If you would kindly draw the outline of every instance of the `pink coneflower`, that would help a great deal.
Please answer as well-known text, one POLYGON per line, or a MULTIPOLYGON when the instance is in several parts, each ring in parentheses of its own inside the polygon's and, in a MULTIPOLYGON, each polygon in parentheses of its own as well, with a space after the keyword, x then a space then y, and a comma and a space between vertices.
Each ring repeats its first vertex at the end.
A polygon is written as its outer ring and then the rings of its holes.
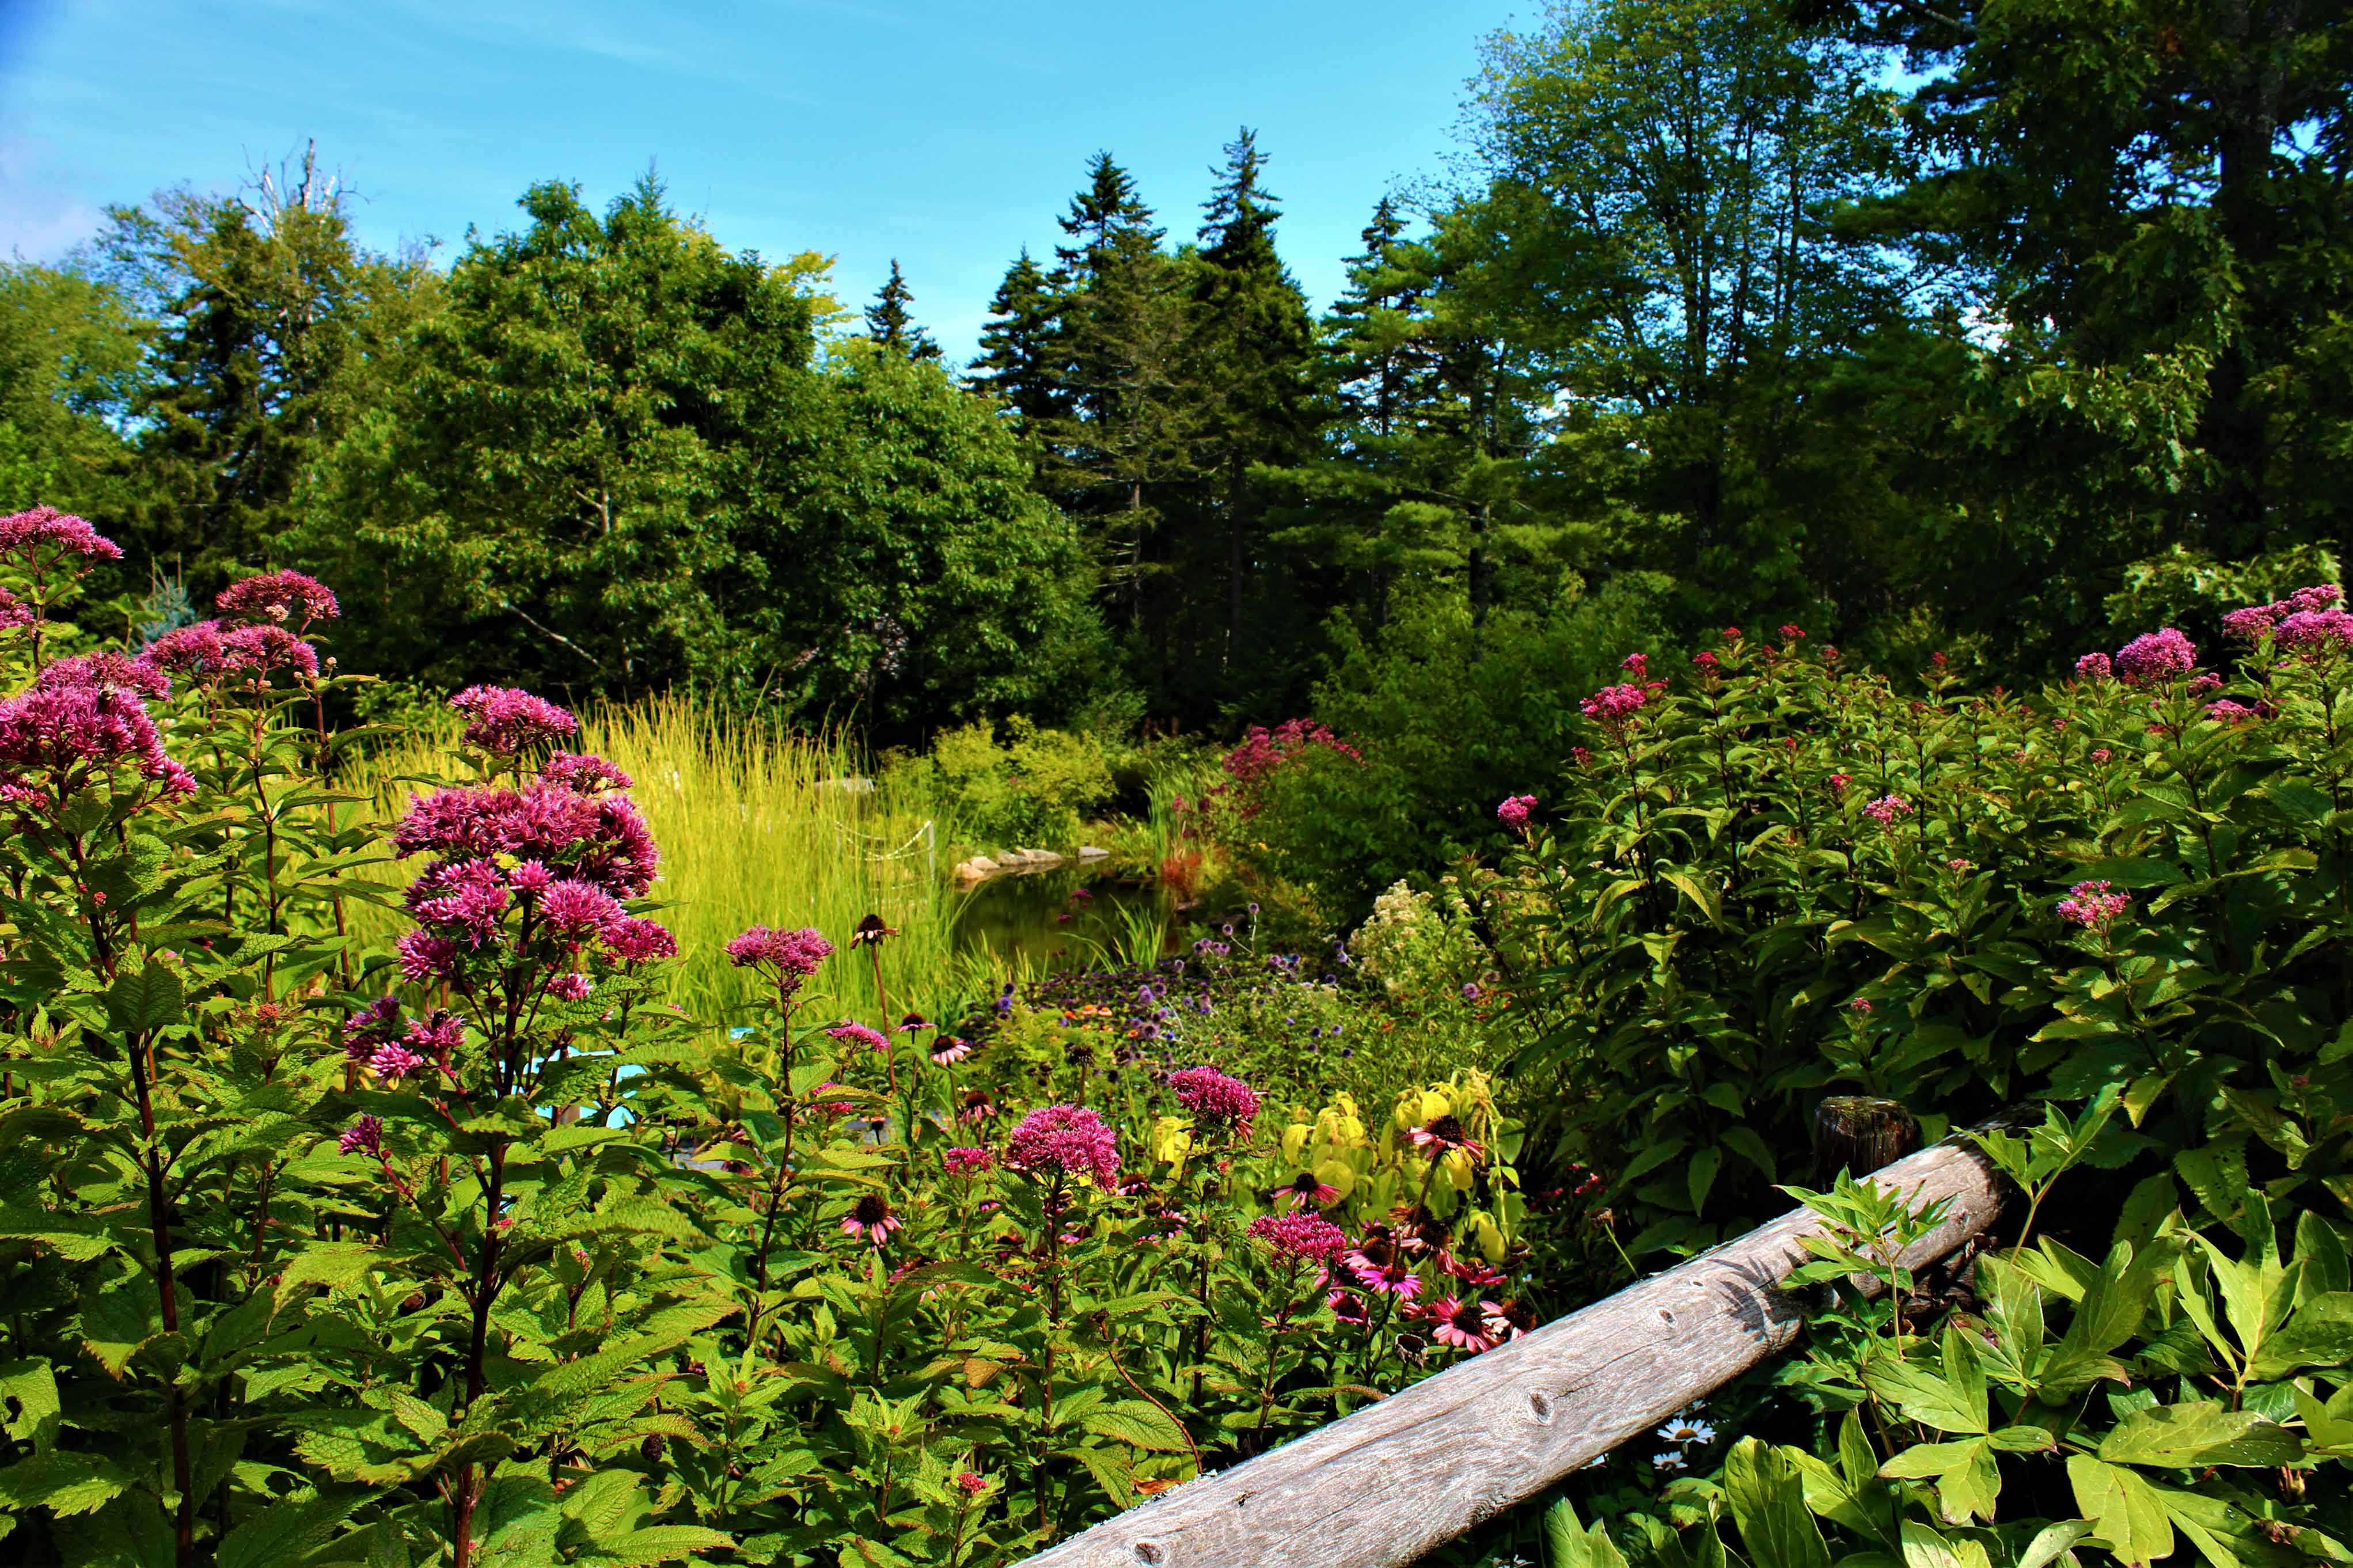
POLYGON ((883 1246, 889 1235, 901 1227, 902 1221, 891 1212, 887 1200, 879 1194, 871 1194, 860 1196, 840 1224, 842 1234, 853 1237, 863 1236, 871 1245, 878 1248, 883 1246))
POLYGON ((1166 1081, 1181 1105, 1197 1118, 1207 1131, 1230 1128, 1246 1135, 1260 1106, 1260 1094, 1244 1081, 1209 1067, 1199 1066, 1172 1073, 1166 1081))
POLYGON ((1472 1139, 1458 1118, 1450 1113, 1437 1117, 1428 1123, 1407 1131, 1407 1138, 1413 1146, 1434 1158, 1457 1150, 1461 1150, 1474 1157, 1482 1152, 1482 1146, 1472 1139))
POLYGON ((1532 795, 1507 796, 1496 808, 1496 816, 1499 822, 1509 830, 1516 834, 1524 834, 1537 799, 1532 795))
POLYGON ((1335 1288, 1327 1293, 1326 1303, 1339 1322, 1351 1326, 1362 1326, 1369 1322, 1369 1307, 1364 1297, 1345 1289, 1335 1288))
POLYGON ((882 1035, 867 1026, 847 1019, 825 1030, 828 1037, 849 1044, 862 1046, 876 1051, 887 1051, 888 1043, 882 1035))
POLYGON ((987 1091, 980 1089, 971 1089, 964 1094, 958 1111, 959 1120, 970 1123, 976 1123, 990 1120, 1000 1114, 1000 1109, 987 1091))
POLYGON ((461 690, 449 700, 449 706, 468 718, 463 741, 497 755, 514 756, 527 749, 577 733, 578 719, 566 709, 519 689, 475 684, 461 690))
POLYGON ((1009 1138, 1006 1165, 1031 1177, 1087 1175, 1105 1192, 1116 1186, 1118 1173, 1116 1135, 1094 1110, 1066 1103, 1032 1110, 1017 1125, 1009 1138))
POLYGON ((1532 1331, 1536 1326, 1534 1313, 1524 1304, 1513 1300, 1506 1300, 1499 1304, 1485 1304, 1492 1307, 1484 1325, 1490 1336, 1499 1343, 1514 1340, 1532 1331))
POLYGON ((904 1015, 892 1032, 900 1034, 913 1034, 935 1029, 936 1026, 917 1013, 911 1012, 904 1015))
POLYGON ((1451 1252, 1441 1253, 1440 1260, 1441 1268, 1449 1275, 1475 1289, 1485 1289, 1505 1283, 1505 1275, 1482 1258, 1461 1257, 1451 1252))
POLYGON ((996 1156, 986 1148, 965 1147, 951 1147, 944 1152, 944 1164, 948 1174, 965 1176, 975 1175, 993 1168, 996 1156))
POLYGON ((946 1067, 965 1059, 974 1052, 971 1042, 957 1037, 944 1037, 929 1055, 931 1061, 936 1066, 946 1067))
POLYGON ((1432 1336, 1442 1343, 1474 1354, 1492 1349, 1500 1338, 1489 1331, 1490 1314, 1500 1316, 1500 1308, 1493 1303, 1449 1296, 1422 1308, 1420 1315, 1432 1325, 1432 1336))
POLYGON ((372 1115, 363 1115, 338 1137, 338 1151, 344 1155, 361 1153, 380 1159, 385 1156, 382 1119, 372 1115))
POLYGON ((1880 824, 1883 827, 1891 826, 1898 817, 1912 815, 1914 809, 1909 802, 1900 795, 1891 794, 1873 800, 1862 806, 1863 814, 1880 824))
POLYGON ((1418 1295, 1422 1284, 1385 1225, 1369 1225, 1360 1241, 1342 1256, 1343 1264, 1365 1289, 1409 1300, 1418 1295))
POLYGON ((897 929, 889 926, 879 915, 870 914, 862 919, 853 931, 849 940, 850 947, 878 946, 885 941, 899 934, 897 929))
POLYGON ((2092 931, 2104 934, 2130 907, 2131 900, 2128 895, 2113 891, 2111 882, 2105 880, 2088 880, 2071 887, 2070 896, 2057 901, 2056 911, 2063 920, 2092 931))
POLYGON ((1338 1200, 1341 1194, 1338 1189, 1324 1183, 1313 1171, 1301 1171, 1293 1182, 1270 1193, 1269 1197, 1296 1209, 1327 1205, 1338 1200))
POLYGON ((316 580, 297 571, 283 570, 242 579, 221 591, 216 597, 216 606, 225 612, 278 623, 293 620, 298 630, 315 621, 338 617, 339 606, 334 594, 316 580))

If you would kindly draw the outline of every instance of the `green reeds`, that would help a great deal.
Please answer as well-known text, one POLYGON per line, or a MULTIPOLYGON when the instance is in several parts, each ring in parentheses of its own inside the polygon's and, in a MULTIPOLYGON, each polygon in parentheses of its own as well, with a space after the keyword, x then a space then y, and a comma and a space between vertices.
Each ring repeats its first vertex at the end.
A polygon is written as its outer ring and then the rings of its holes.
MULTIPOLYGON (((953 826, 915 788, 874 779, 860 749, 839 737, 796 735, 706 711, 678 697, 585 711, 580 743, 633 776, 633 795, 662 851, 661 873, 650 894, 681 944, 670 994, 693 1016, 715 1022, 733 1020, 752 999, 752 990, 725 960, 723 943, 750 925, 817 927, 839 952, 805 993, 809 1016, 830 1012, 883 1027, 909 1010, 951 1018, 990 984, 980 960, 958 958, 953 939, 956 901, 939 856, 953 826), (848 950, 849 932, 871 912, 898 931, 880 950, 891 1017, 882 1018, 868 954, 848 950)), ((455 724, 440 733, 417 732, 359 763, 350 782, 388 825, 415 789, 461 776, 455 724)), ((361 929, 387 942, 406 926, 396 911, 367 911, 361 929)), ((395 866, 384 875, 403 882, 413 866, 395 866)))

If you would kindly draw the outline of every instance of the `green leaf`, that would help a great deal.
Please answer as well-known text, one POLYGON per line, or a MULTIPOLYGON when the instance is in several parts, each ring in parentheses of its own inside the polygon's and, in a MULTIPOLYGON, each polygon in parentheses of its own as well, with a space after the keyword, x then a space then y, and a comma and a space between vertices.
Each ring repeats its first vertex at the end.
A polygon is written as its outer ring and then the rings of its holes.
POLYGON ((1694 1213, 1696 1216, 1704 1211, 1705 1200, 1722 1163, 1723 1155, 1721 1148, 1710 1146, 1699 1150, 1694 1156, 1687 1169, 1688 1186, 1694 1213))
POLYGON ((1626 1559, 1614 1544, 1603 1525, 1597 1521, 1589 1529, 1582 1528, 1572 1503, 1565 1497, 1547 1509, 1543 1517, 1546 1568, 1626 1568, 1626 1559))
POLYGON ((1755 1568, 1830 1568, 1829 1552, 1805 1497, 1799 1468, 1777 1448, 1750 1436, 1736 1444, 1725 1462, 1724 1479, 1726 1498, 1739 1529, 1746 1554, 1755 1568))
POLYGON ((325 1493, 301 1494, 275 1503, 248 1517, 220 1542, 216 1568, 269 1568, 296 1560, 305 1550, 329 1538, 337 1527, 370 1493, 357 1489, 338 1489, 325 1493))
POLYGON ((2216 1402, 2155 1406, 2134 1411, 2104 1437, 2097 1451, 2099 1459, 2111 1463, 2177 1468, 2216 1466, 2272 1467, 2294 1463, 2303 1457, 2303 1446, 2295 1434, 2263 1415, 2245 1411, 2232 1412, 2216 1402))
POLYGON ((1184 1431, 1163 1409, 1146 1401, 1126 1400, 1104 1404, 1088 1411, 1080 1417, 1080 1425, 1087 1431, 1126 1444, 1145 1452, 1189 1453, 1193 1449, 1184 1431))
POLYGON ((132 1479, 100 1455, 54 1449, 45 1453, 37 1453, 0 1468, 0 1502, 15 1511, 43 1506, 60 1517, 93 1511, 130 1487, 132 1479))
POLYGON ((2266 1339, 2251 1363, 2248 1375, 2254 1381, 2275 1381, 2301 1369, 2341 1367, 2353 1359, 2353 1293, 2332 1291, 2311 1297, 2295 1310, 2284 1327, 2266 1339))
POLYGON ((2080 1513, 2090 1521, 2097 1539, 2122 1563, 2146 1565, 2168 1556, 2175 1550, 2174 1532, 2159 1493, 2135 1472, 2085 1454, 2070 1455, 2066 1468, 2080 1513))
POLYGON ((2093 1527, 2088 1521, 2078 1520, 2053 1523, 2038 1531, 2019 1555, 2015 1568, 2044 1568, 2092 1531, 2093 1527))
POLYGON ((151 1034, 185 1020, 185 991, 178 973, 169 966, 151 961, 138 971, 120 973, 106 993, 106 1006, 110 1026, 123 1036, 151 1034))
POLYGON ((1917 1445, 1896 1455, 1881 1467, 1880 1475, 1892 1479, 1935 1479, 1942 1515, 1947 1523, 1963 1524, 1974 1518, 1991 1519, 2000 1489, 1999 1471, 1991 1439, 1981 1437, 1961 1441, 1917 1445))
POLYGON ((1862 1382, 1874 1396, 1896 1405, 1907 1417, 1947 1433, 1983 1435, 1989 1431, 1988 1400, 1984 1383, 1973 1353, 1958 1341, 1957 1331, 1947 1327, 1945 1352, 1947 1376, 1891 1357, 1875 1357, 1863 1367, 1862 1382), (1968 1375, 1956 1380, 1952 1373, 1964 1368, 1968 1375))

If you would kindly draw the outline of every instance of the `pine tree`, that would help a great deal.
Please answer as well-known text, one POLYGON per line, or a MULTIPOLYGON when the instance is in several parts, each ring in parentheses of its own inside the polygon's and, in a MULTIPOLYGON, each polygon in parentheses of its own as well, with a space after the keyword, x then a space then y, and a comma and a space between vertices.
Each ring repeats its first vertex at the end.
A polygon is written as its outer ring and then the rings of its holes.
POLYGON ((1088 186, 1073 196, 1069 211, 1057 222, 1075 244, 1057 247, 1057 257, 1074 287, 1086 288, 1115 257, 1145 248, 1156 249, 1166 235, 1153 225, 1153 210, 1140 199, 1130 175, 1105 152, 1098 152, 1088 163, 1088 186))
POLYGON ((890 277, 877 292, 875 302, 865 310, 866 336, 879 345, 916 361, 939 359, 942 352, 924 329, 914 322, 910 308, 913 294, 904 279, 897 258, 891 261, 890 277))
POLYGON ((990 300, 990 319, 979 336, 980 351, 965 375, 973 389, 992 395, 1032 434, 1068 414, 1070 404, 1062 320, 1068 300, 1053 278, 1039 267, 1025 246, 990 300))

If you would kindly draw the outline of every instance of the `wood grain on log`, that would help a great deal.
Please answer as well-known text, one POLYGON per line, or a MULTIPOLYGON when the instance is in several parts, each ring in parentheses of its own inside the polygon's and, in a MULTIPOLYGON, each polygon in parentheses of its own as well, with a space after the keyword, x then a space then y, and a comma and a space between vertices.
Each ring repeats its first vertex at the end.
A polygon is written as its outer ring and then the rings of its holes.
MULTIPOLYGON (((1801 1208, 1703 1255, 1234 1468, 1198 1479, 1027 1560, 1030 1568, 1372 1568, 1408 1563, 1709 1394, 1786 1347, 1799 1331, 1802 1314, 1775 1283, 1805 1257, 1800 1237, 1819 1227, 1801 1208)), ((1943 1222, 1904 1257, 1914 1268, 1944 1257, 1989 1226, 2002 1205, 2000 1178, 1971 1146, 1947 1141, 1880 1171, 1871 1179, 1923 1205, 1947 1201, 1943 1222)))

